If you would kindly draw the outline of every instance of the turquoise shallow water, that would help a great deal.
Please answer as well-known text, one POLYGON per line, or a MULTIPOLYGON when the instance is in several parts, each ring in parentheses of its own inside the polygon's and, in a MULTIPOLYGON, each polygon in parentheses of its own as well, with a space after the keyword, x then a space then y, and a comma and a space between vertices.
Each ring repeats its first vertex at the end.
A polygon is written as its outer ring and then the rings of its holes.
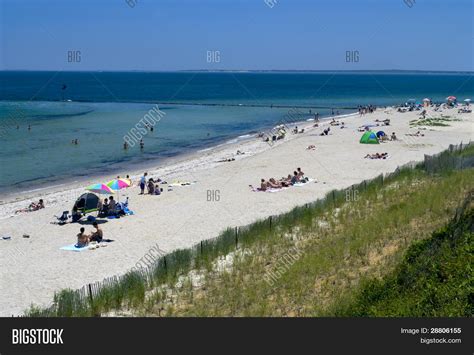
MULTIPOLYGON (((469 74, 430 74, 408 73, 399 74, 361 73, 118 73, 0 72, 0 134, 2 138, 2 149, 0 153, 0 192, 29 189, 46 182, 53 183, 66 177, 79 177, 115 169, 119 165, 162 159, 193 151, 273 126, 288 114, 289 108, 275 108, 274 105, 325 107, 316 109, 322 116, 330 114, 329 106, 340 113, 349 112, 340 107, 354 107, 360 104, 392 105, 402 103, 411 97, 421 101, 425 96, 441 102, 447 95, 455 95, 461 99, 474 96, 474 84, 469 74), (142 152, 138 145, 126 151, 122 150, 123 136, 155 106, 152 102, 167 102, 159 106, 164 114, 151 133, 144 136, 145 148, 142 152), (231 104, 237 106, 216 106, 182 105, 186 103, 231 104), (78 146, 70 143, 76 137, 79 141, 78 146), (247 107, 248 104, 268 107, 247 107)), ((301 120, 309 117, 308 108, 301 109, 301 120)))

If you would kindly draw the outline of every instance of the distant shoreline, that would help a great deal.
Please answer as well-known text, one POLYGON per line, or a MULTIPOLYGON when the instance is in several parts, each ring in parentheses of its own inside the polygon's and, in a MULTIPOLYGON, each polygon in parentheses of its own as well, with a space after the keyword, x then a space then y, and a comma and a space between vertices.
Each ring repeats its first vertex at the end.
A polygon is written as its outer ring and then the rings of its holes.
POLYGON ((474 74, 474 71, 464 70, 420 70, 402 69, 358 70, 342 70, 328 69, 324 70, 302 69, 277 69, 273 70, 265 69, 191 69, 169 70, 105 70, 97 69, 75 70, 34 69, 5 69, 0 71, 1 72, 58 72, 58 71, 71 73, 78 72, 87 72, 98 73, 102 72, 119 73, 188 73, 192 72, 201 73, 283 73, 344 73, 383 73, 406 74, 414 73, 423 74, 474 74))

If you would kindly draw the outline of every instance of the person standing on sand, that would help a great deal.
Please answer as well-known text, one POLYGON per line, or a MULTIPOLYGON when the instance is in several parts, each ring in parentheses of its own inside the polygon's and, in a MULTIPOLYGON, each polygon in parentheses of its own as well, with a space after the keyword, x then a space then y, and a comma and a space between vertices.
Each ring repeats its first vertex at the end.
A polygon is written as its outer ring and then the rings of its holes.
POLYGON ((142 138, 140 141, 140 149, 143 150, 144 148, 144 143, 142 138))
POLYGON ((141 193, 139 194, 143 195, 144 193, 145 188, 146 184, 146 178, 148 174, 147 173, 146 171, 143 176, 140 179, 140 187, 141 193))
POLYGON ((126 150, 128 149, 128 143, 125 141, 123 145, 123 149, 126 150))

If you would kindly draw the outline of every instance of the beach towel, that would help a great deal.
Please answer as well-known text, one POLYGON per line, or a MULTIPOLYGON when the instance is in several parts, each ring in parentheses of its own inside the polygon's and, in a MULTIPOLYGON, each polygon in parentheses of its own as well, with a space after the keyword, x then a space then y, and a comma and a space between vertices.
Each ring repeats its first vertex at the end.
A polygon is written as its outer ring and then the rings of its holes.
POLYGON ((87 245, 87 246, 80 248, 76 247, 76 244, 73 244, 59 248, 62 250, 71 251, 81 252, 87 250, 91 247, 91 244, 87 245))
POLYGON ((308 184, 309 183, 314 181, 315 180, 310 178, 305 182, 307 183, 298 182, 293 185, 293 186, 298 187, 304 186, 308 184))
POLYGON ((178 181, 174 181, 171 183, 167 185, 173 187, 184 186, 188 186, 196 183, 198 181, 191 181, 193 182, 186 181, 182 181, 176 180, 178 181))
MULTIPOLYGON (((260 190, 260 188, 255 187, 251 185, 249 185, 250 188, 252 192, 270 192, 274 193, 275 192, 279 192, 290 188, 291 186, 286 187, 278 188, 269 188, 264 191, 260 190)), ((300 182, 293 184, 292 186, 297 187, 301 187, 306 185, 311 182, 315 181, 314 179, 308 178, 307 182, 304 183, 300 182)))
POLYGON ((113 242, 115 240, 109 239, 102 239, 102 241, 100 243, 96 244, 88 244, 87 246, 80 248, 75 246, 77 245, 75 244, 68 245, 64 247, 59 248, 62 250, 71 251, 81 252, 86 250, 98 248, 107 246, 106 242, 107 243, 113 242))

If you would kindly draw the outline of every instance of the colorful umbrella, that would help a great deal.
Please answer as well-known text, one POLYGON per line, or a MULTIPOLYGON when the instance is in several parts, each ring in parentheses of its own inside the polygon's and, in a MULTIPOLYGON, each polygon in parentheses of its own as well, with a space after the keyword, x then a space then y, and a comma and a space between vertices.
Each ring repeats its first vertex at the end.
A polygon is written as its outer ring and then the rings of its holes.
POLYGON ((112 190, 117 191, 123 188, 125 188, 130 187, 130 183, 128 180, 124 179, 115 179, 106 183, 107 186, 112 190))
POLYGON ((108 182, 107 182, 106 186, 107 186, 112 190, 117 191, 117 201, 119 201, 120 197, 118 193, 119 190, 130 186, 130 182, 126 179, 115 179, 108 182))
POLYGON ((446 100, 451 101, 455 101, 456 99, 456 97, 454 96, 450 96, 446 98, 446 100))
POLYGON ((87 187, 86 190, 96 193, 101 194, 112 194, 114 193, 110 187, 104 184, 99 183, 97 184, 93 184, 87 187))

